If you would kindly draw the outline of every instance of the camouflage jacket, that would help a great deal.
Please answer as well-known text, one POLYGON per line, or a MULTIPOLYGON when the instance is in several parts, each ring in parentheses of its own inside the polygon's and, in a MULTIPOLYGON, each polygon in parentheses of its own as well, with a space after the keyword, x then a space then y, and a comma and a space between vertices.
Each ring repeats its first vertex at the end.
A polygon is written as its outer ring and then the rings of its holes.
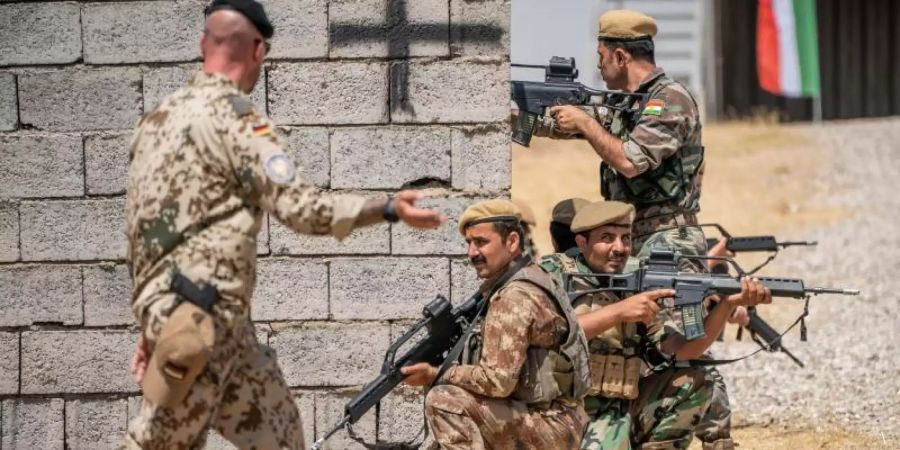
POLYGON ((266 213, 298 232, 344 237, 351 231, 364 203, 361 197, 331 195, 318 190, 299 176, 293 162, 286 157, 272 123, 257 111, 246 95, 230 80, 223 75, 200 73, 195 75, 187 86, 166 97, 140 120, 131 140, 126 209, 128 249, 127 257, 134 284, 132 306, 139 322, 156 294, 168 291, 170 272, 177 270, 196 282, 216 285, 220 295, 218 305, 240 314, 249 314, 249 303, 256 279, 257 236, 266 213))
MULTIPOLYGON (((481 332, 481 346, 477 364, 464 364, 451 367, 444 376, 445 381, 478 395, 497 398, 508 397, 517 389, 521 373, 528 357, 529 348, 536 347, 551 349, 559 348, 560 342, 568 333, 567 321, 557 310, 555 303, 541 287, 526 281, 511 281, 492 295, 489 301, 481 332)), ((482 284, 481 291, 486 292, 491 286, 492 280, 482 284)))
POLYGON ((623 149, 626 157, 637 169, 638 175, 630 180, 625 179, 604 163, 600 169, 605 199, 624 201, 635 204, 636 210, 634 233, 639 236, 674 224, 671 216, 678 214, 691 216, 699 210, 700 186, 699 170, 702 164, 701 123, 696 101, 684 86, 665 75, 661 68, 656 68, 638 87, 635 92, 648 93, 649 97, 645 108, 635 127, 621 136, 624 142, 623 149), (640 201, 633 193, 644 185, 654 185, 658 183, 663 186, 680 185, 680 189, 673 198, 666 200, 640 201))

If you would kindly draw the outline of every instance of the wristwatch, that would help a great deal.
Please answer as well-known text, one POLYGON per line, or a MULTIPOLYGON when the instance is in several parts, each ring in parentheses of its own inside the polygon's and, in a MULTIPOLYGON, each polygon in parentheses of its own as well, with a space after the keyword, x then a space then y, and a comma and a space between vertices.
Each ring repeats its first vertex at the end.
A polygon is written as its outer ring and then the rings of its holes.
POLYGON ((399 221, 399 217, 396 210, 394 198, 390 196, 384 206, 383 215, 383 219, 391 223, 395 223, 399 221))

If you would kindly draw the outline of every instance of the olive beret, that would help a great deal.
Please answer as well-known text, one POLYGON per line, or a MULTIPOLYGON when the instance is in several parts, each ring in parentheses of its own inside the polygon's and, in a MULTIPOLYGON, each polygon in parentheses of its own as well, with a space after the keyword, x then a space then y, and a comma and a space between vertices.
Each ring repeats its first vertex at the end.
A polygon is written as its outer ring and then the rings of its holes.
POLYGON ((571 226, 572 233, 579 233, 591 230, 604 225, 614 224, 631 227, 635 212, 633 205, 615 201, 600 201, 587 204, 580 208, 573 220, 571 226))
POLYGON ((496 199, 478 202, 470 206, 464 211, 459 220, 459 230, 460 234, 465 235, 465 231, 469 226, 481 223, 506 221, 511 222, 520 223, 522 220, 521 212, 517 206, 509 200, 496 199))
POLYGON ((588 200, 581 198, 573 198, 560 201, 553 207, 551 221, 560 223, 566 225, 571 225, 572 221, 579 210, 585 205, 589 203, 588 200))
POLYGON ((232 10, 238 12, 247 18, 255 27, 265 39, 270 39, 274 34, 274 28, 268 18, 262 5, 254 0, 214 0, 204 9, 204 15, 208 16, 212 13, 219 10, 232 10))
POLYGON ((519 210, 521 215, 522 221, 532 227, 535 227, 537 223, 535 214, 528 204, 520 200, 513 199, 512 201, 519 210))
POLYGON ((657 26, 654 19, 640 12, 629 10, 611 10, 600 16, 599 23, 599 38, 613 41, 618 40, 623 41, 653 38, 657 32, 657 26))

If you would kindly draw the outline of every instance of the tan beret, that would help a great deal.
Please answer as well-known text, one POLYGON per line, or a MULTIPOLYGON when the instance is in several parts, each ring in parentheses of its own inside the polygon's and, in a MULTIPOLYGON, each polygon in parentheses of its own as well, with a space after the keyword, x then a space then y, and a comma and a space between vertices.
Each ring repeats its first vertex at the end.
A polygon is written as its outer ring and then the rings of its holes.
POLYGON ((522 218, 522 221, 531 226, 531 227, 535 227, 537 223, 535 214, 528 204, 520 200, 512 199, 512 201, 519 210, 522 218))
POLYGON ((632 205, 615 201, 600 201, 584 205, 578 212, 574 218, 571 225, 571 232, 576 233, 588 231, 601 226, 610 224, 626 226, 631 226, 634 216, 635 210, 632 205))
POLYGON ((629 10, 611 10, 600 16, 599 23, 599 30, 598 37, 607 39, 631 40, 645 38, 653 38, 657 32, 657 26, 654 19, 640 12, 629 10))
POLYGON ((571 225, 572 221, 580 208, 589 203, 588 200, 581 198, 572 198, 570 199, 566 199, 559 202, 555 205, 552 211, 551 221, 567 225, 571 225))
POLYGON ((505 221, 522 221, 522 217, 521 212, 517 206, 509 200, 497 199, 478 202, 469 206, 463 213, 459 220, 459 231, 464 237, 466 228, 479 223, 505 221))

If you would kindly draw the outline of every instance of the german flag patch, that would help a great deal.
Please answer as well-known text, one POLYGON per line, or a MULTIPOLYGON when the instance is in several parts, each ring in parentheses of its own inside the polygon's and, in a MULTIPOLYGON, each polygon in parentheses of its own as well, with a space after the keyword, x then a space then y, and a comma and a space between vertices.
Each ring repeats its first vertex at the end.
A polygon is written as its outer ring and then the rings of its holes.
POLYGON ((253 126, 252 130, 254 137, 258 137, 265 136, 271 134, 271 129, 270 125, 266 124, 261 124, 253 126))
POLYGON ((642 115, 647 115, 660 116, 665 108, 665 102, 661 100, 657 99, 649 100, 643 111, 642 115))

